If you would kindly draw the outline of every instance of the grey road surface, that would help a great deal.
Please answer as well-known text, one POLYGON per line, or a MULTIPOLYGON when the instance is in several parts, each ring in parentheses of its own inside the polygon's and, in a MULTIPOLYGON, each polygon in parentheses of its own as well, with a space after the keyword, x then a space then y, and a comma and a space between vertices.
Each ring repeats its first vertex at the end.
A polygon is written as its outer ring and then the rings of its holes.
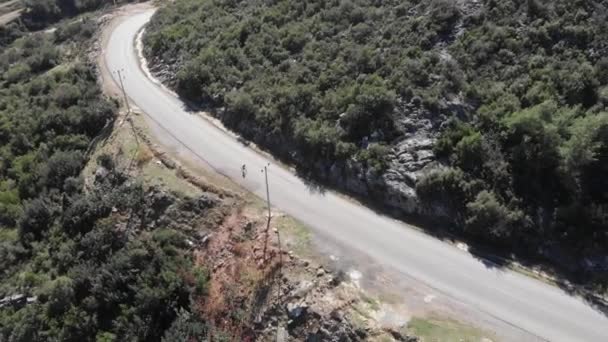
POLYGON ((514 272, 488 268, 468 253, 411 228, 405 224, 379 215, 368 209, 327 191, 322 194, 312 191, 301 179, 264 156, 242 145, 231 136, 205 120, 188 112, 181 101, 149 79, 140 67, 134 42, 138 32, 149 20, 153 12, 147 11, 129 17, 114 29, 105 51, 105 61, 109 70, 123 70, 125 88, 130 100, 189 149, 206 160, 208 164, 262 198, 266 196, 262 168, 270 164, 268 171, 273 205, 308 225, 315 231, 368 255, 376 261, 416 279, 461 302, 550 341, 608 341, 608 319, 582 301, 566 294, 561 290, 514 272), (244 163, 248 172, 246 179, 241 177, 241 167, 244 163))

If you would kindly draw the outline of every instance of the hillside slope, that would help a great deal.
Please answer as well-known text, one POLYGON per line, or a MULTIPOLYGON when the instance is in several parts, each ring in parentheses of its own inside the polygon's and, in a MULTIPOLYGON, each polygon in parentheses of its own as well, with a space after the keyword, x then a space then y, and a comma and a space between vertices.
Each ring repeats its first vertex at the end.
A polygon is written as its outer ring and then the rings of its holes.
MULTIPOLYGON (((103 95, 97 83, 96 70, 88 58, 98 24, 93 18, 84 17, 77 21, 60 23, 54 32, 22 33, 23 37, 9 44, 0 55, 0 341, 38 341, 59 340, 86 341, 139 340, 156 341, 175 332, 179 324, 195 329, 204 329, 204 323, 188 316, 190 296, 201 296, 207 279, 203 269, 195 266, 185 244, 186 234, 170 222, 155 230, 153 219, 168 219, 167 204, 184 205, 198 201, 150 188, 128 174, 121 162, 125 159, 104 154, 98 158, 99 168, 94 181, 85 186, 84 178, 92 177, 81 173, 90 156, 90 148, 112 128, 117 112, 116 103, 103 95), (149 207, 156 207, 152 215, 149 207)), ((209 205, 193 215, 200 217, 221 206, 217 201, 210 201, 209 205)))
MULTIPOLYGON (((98 82, 99 72, 94 65, 101 52, 100 27, 110 31, 120 16, 128 16, 146 6, 125 6, 113 12, 99 11, 70 18, 58 18, 54 30, 31 32, 19 19, 13 31, 0 31, 0 154, 0 341, 244 341, 275 340, 278 333, 293 340, 388 340, 415 341, 403 325, 400 333, 365 315, 376 312, 366 302, 377 303, 345 276, 289 250, 293 243, 308 249, 307 234, 289 217, 274 211, 272 223, 277 233, 270 234, 265 208, 249 201, 237 190, 223 188, 225 184, 194 174, 151 142, 141 113, 120 113, 117 100, 106 97, 112 86, 98 82), (280 228, 283 246, 277 241, 280 228)), ((463 323, 461 328, 476 336, 481 332, 463 323)))
POLYGON ((604 268, 603 257, 608 254, 608 183, 602 175, 608 172, 608 113, 607 4, 603 1, 486 0, 482 1, 370 1, 204 1, 180 0, 162 7, 152 20, 145 37, 146 52, 157 75, 172 85, 187 100, 206 107, 231 128, 298 166, 301 172, 402 212, 451 223, 453 232, 511 250, 543 255, 574 269, 579 267, 579 257, 586 257, 589 271, 604 268))

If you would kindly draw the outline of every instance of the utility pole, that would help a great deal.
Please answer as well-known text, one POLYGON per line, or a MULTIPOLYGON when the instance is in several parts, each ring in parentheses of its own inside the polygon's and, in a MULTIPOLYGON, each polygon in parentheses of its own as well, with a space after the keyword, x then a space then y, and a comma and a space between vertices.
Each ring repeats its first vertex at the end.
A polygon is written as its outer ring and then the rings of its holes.
POLYGON ((128 110, 127 115, 130 114, 131 111, 129 103, 124 86, 123 82, 123 78, 120 70, 118 70, 116 71, 118 75, 119 81, 125 102, 128 110))
MULTIPOLYGON (((268 172, 267 172, 269 163, 268 165, 264 166, 264 170, 260 170, 264 173, 265 177, 266 190, 267 200, 267 208, 268 212, 267 223, 265 234, 265 239, 263 255, 264 262, 266 262, 266 254, 268 242, 271 218, 271 210, 269 192, 268 172)), ((280 239, 279 242, 280 244, 280 239)), ((279 248, 280 250, 280 245, 279 248)))
POLYGON ((266 186, 267 202, 268 216, 269 221, 271 217, 271 211, 269 195, 269 188, 268 179, 267 166, 264 166, 265 180, 266 186))
MULTIPOLYGON (((267 166, 264 166, 265 179, 266 183, 267 202, 268 214, 268 219, 267 232, 270 227, 271 215, 271 209, 269 195, 269 186, 268 179, 267 166)), ((275 232, 277 235, 278 242, 279 248, 279 255, 280 263, 282 266, 282 252, 280 236, 278 229, 275 228, 275 232)))
MULTIPOLYGON (((269 192, 268 171, 268 167, 270 164, 269 162, 268 165, 264 166, 265 181, 266 185, 267 203, 268 215, 266 233, 266 240, 264 248, 264 261, 266 258, 266 252, 268 236, 270 227, 271 215, 271 209, 269 192)), ((279 251, 279 280, 282 276, 282 268, 283 264, 282 255, 283 253, 281 245, 280 232, 276 227, 274 230, 275 234, 276 232, 279 251)), ((279 300, 282 296, 281 281, 279 281, 277 289, 278 293, 277 293, 279 300)))

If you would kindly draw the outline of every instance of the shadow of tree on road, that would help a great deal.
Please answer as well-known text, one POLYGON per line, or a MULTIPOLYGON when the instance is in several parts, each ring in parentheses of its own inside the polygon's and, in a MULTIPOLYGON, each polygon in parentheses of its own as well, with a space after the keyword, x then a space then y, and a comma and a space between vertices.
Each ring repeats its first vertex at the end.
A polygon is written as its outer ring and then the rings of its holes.
POLYGON ((323 184, 309 175, 304 172, 300 169, 296 169, 296 174, 304 183, 311 194, 315 194, 324 195, 327 193, 328 187, 323 184))

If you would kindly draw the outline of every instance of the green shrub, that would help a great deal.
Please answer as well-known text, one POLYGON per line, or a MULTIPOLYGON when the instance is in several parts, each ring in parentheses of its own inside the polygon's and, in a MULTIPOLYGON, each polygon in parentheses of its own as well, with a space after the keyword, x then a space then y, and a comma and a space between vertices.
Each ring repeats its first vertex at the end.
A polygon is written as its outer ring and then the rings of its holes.
POLYGON ((40 239, 44 233, 50 229, 54 218, 52 205, 45 199, 36 198, 30 202, 25 206, 23 216, 20 220, 19 225, 19 232, 20 240, 27 242, 34 240, 40 239))
POLYGON ((496 241, 507 241, 525 228, 524 213, 518 210, 511 210, 501 202, 494 193, 485 190, 478 193, 475 199, 471 202, 467 203, 467 216, 465 224, 466 229, 470 234, 492 239, 496 241))
POLYGON ((28 78, 31 74, 31 68, 27 64, 23 63, 19 63, 19 64, 12 66, 9 70, 4 73, 3 77, 9 84, 24 80, 28 78))
POLYGON ((194 289, 196 294, 200 296, 207 294, 209 278, 210 278, 209 272, 205 269, 199 266, 194 268, 193 272, 194 278, 194 289))
POLYGON ((387 167, 387 156, 391 149, 385 145, 380 144, 376 143, 371 143, 367 149, 363 150, 358 153, 356 158, 360 161, 365 165, 378 174, 381 174, 387 167))

